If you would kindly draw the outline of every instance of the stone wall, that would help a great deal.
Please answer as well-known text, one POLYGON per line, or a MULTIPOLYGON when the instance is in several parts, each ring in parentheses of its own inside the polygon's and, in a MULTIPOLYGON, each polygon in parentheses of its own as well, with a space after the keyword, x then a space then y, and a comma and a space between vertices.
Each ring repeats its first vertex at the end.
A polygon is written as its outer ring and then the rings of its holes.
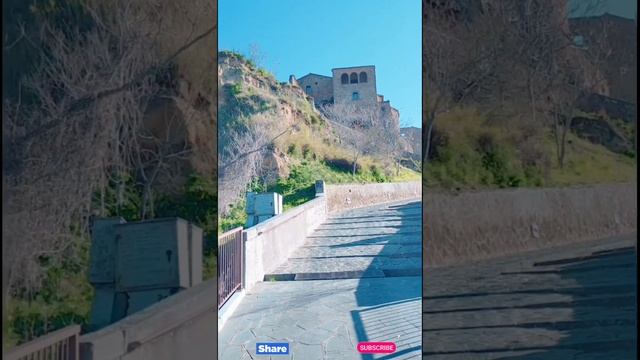
POLYGON ((203 359, 210 358, 217 353, 216 341, 217 333, 217 279, 214 278, 162 300, 146 309, 97 331, 80 336, 80 359, 85 360, 134 360, 153 359, 162 360, 185 359, 203 359))
POLYGON ((449 194, 425 190, 423 219, 424 233, 423 248, 425 259, 425 267, 448 265, 540 248, 634 232, 637 228, 637 184, 633 183, 569 188, 502 190, 449 194))
POLYGON ((389 128, 398 131, 400 130, 399 117, 399 113, 396 109, 391 106, 389 101, 379 102, 380 112, 380 117, 383 122, 390 124, 389 128))
POLYGON ((633 138, 625 137, 620 129, 616 129, 609 121, 599 118, 576 117, 572 119, 571 125, 571 129, 576 135, 593 143, 602 145, 611 151, 622 154, 634 151, 633 138))
POLYGON ((243 231, 244 247, 244 257, 245 270, 244 289, 249 290, 258 282, 263 281, 265 274, 273 270, 288 259, 289 255, 304 242, 306 236, 312 233, 326 218, 327 210, 325 196, 318 196, 313 200, 254 226, 243 231))
POLYGON ((327 102, 331 101, 333 98, 333 83, 331 77, 314 74, 309 74, 304 76, 297 80, 299 85, 309 96, 313 97, 314 101, 318 105, 327 102))
POLYGON ((407 199, 417 199, 421 197, 422 191, 422 187, 421 182, 414 182, 383 183, 367 184, 352 184, 326 185, 327 209, 329 213, 333 213, 355 208, 381 203, 407 199))
POLYGON ((292 252, 304 243, 306 237, 325 221, 328 214, 339 211, 381 203, 407 199, 416 199, 421 197, 421 182, 404 182, 398 183, 325 185, 324 194, 317 197, 313 200, 243 231, 245 258, 244 256, 245 271, 244 288, 249 291, 256 283, 264 280, 264 275, 273 270, 286 261, 292 252))
POLYGON ((375 67, 373 66, 358 66, 360 67, 337 68, 332 70, 333 78, 333 90, 334 102, 337 104, 349 103, 353 101, 352 96, 353 92, 359 92, 360 101, 364 105, 368 104, 372 106, 377 105, 377 97, 375 67), (364 71, 367 75, 367 83, 341 84, 341 77, 344 72, 350 76, 353 73, 360 75, 359 74, 364 71))
POLYGON ((609 96, 633 103, 637 102, 637 28, 636 22, 632 19, 609 14, 604 15, 574 18, 569 20, 572 34, 584 36, 586 44, 606 44, 605 51, 611 51, 601 66, 603 70, 610 89, 609 96))
POLYGON ((636 106, 634 103, 630 103, 623 100, 613 98, 594 93, 581 99, 580 100, 579 106, 582 111, 592 113, 601 113, 605 114, 611 118, 618 119, 628 122, 635 122, 637 117, 636 106))

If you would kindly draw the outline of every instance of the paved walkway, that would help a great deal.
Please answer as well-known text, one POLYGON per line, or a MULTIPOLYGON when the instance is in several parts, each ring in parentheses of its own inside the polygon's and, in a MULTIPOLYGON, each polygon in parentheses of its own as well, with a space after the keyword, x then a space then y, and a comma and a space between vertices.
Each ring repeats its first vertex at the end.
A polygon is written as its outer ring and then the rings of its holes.
POLYGON ((290 356, 274 356, 273 359, 419 359, 421 335, 421 202, 413 201, 378 206, 348 211, 329 219, 307 239, 305 245, 298 249, 285 264, 272 272, 247 295, 219 335, 219 358, 225 360, 270 358, 255 355, 255 342, 290 342, 292 350, 290 356), (355 346, 362 341, 394 341, 399 349, 391 355, 360 355, 355 346))
POLYGON ((423 359, 435 360, 464 359, 636 359, 637 332, 636 327, 636 236, 632 235, 531 252, 460 266, 428 269, 425 276, 423 323, 423 359))

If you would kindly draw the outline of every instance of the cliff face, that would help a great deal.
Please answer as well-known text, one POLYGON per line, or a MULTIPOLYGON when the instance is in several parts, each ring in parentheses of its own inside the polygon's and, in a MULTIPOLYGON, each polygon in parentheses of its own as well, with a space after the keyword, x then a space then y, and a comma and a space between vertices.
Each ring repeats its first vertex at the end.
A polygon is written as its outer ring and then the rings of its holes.
MULTIPOLYGON (((151 12, 157 11, 161 14, 151 14, 149 28, 155 28, 161 26, 172 31, 160 31, 156 39, 158 56, 164 59, 172 58, 170 71, 162 86, 167 87, 166 95, 151 100, 147 108, 143 124, 144 131, 163 142, 162 147, 171 149, 175 152, 183 152, 180 156, 168 160, 169 170, 157 178, 159 190, 170 193, 180 192, 188 176, 195 173, 208 178, 215 178, 217 165, 217 111, 216 106, 217 90, 215 66, 217 62, 217 32, 211 29, 216 26, 217 10, 209 0, 189 0, 187 4, 163 0, 147 10, 151 12)), ((157 151, 159 147, 151 145, 152 150, 157 151)))
POLYGON ((422 129, 415 127, 407 127, 403 128, 400 128, 400 133, 402 138, 403 138, 406 145, 406 151, 416 155, 420 156, 422 147, 422 129))
MULTIPOLYGON (((321 116, 313 107, 311 98, 305 94, 303 90, 297 86, 279 82, 270 74, 264 70, 257 68, 237 54, 222 51, 218 56, 218 87, 222 90, 218 99, 222 121, 230 121, 232 117, 240 115, 252 116, 261 113, 271 120, 277 119, 278 123, 284 125, 290 125, 314 121, 322 121, 321 116)), ((226 123, 221 123, 220 127, 225 127, 226 123)))
POLYGON ((603 94, 632 103, 636 103, 637 93, 637 54, 636 50, 637 36, 637 27, 634 20, 604 13, 604 15, 596 16, 573 18, 569 20, 571 32, 574 37, 580 37, 586 46, 599 46, 608 54, 602 66, 602 70, 608 83, 609 94, 603 94))
POLYGON ((330 142, 330 130, 322 116, 314 107, 312 100, 297 86, 279 82, 266 70, 258 68, 240 54, 224 51, 218 54, 218 119, 219 161, 221 168, 219 175, 219 211, 223 212, 238 200, 246 189, 249 183, 258 179, 268 185, 274 185, 278 179, 288 178, 294 161, 292 156, 302 154, 306 158, 305 150, 310 153, 309 143, 323 139, 330 142), (247 154, 238 158, 239 154, 247 154))

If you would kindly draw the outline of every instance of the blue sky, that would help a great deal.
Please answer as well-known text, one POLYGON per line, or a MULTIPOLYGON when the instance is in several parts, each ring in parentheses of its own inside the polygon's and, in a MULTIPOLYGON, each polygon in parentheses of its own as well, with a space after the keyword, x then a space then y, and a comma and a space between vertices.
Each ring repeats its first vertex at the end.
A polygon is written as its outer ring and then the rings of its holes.
MULTIPOLYGON (((634 19, 636 15, 637 11, 637 0, 605 0, 601 1, 598 7, 594 13, 582 14, 583 13, 575 14, 577 16, 588 16, 599 15, 605 12, 615 15, 632 19, 634 19)), ((570 5, 570 9, 581 8, 588 6, 580 3, 588 3, 584 0, 571 0, 570 5)))
POLYGON ((256 0, 219 0, 219 50, 235 50, 249 56, 251 48, 257 47, 262 56, 259 65, 270 71, 281 81, 287 81, 290 74, 300 77, 310 72, 330 76, 332 68, 365 65, 376 65, 377 93, 384 95, 400 113, 402 126, 421 126, 421 4, 420 0, 256 0))

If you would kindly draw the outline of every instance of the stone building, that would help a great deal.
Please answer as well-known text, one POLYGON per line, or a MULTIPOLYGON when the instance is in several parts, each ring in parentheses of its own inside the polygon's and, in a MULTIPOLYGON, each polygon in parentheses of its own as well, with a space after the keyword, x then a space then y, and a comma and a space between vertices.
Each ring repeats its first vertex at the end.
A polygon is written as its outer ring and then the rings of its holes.
POLYGON ((597 50, 609 54, 601 65, 607 85, 607 91, 596 91, 601 95, 623 100, 630 103, 636 103, 637 95, 637 55, 636 51, 637 35, 637 29, 635 20, 606 13, 602 15, 573 18, 569 19, 570 26, 574 44, 587 51, 592 48, 600 48, 597 50))
POLYGON ((359 66, 339 68, 332 69, 332 76, 328 76, 310 73, 297 79, 292 74, 288 80, 292 85, 296 85, 303 89, 307 95, 311 96, 316 106, 322 106, 326 104, 338 104, 355 103, 362 106, 375 107, 380 113, 380 120, 390 122, 393 129, 399 129, 399 111, 390 105, 389 100, 384 100, 384 96, 377 94, 375 66, 369 65, 367 66, 359 66))

